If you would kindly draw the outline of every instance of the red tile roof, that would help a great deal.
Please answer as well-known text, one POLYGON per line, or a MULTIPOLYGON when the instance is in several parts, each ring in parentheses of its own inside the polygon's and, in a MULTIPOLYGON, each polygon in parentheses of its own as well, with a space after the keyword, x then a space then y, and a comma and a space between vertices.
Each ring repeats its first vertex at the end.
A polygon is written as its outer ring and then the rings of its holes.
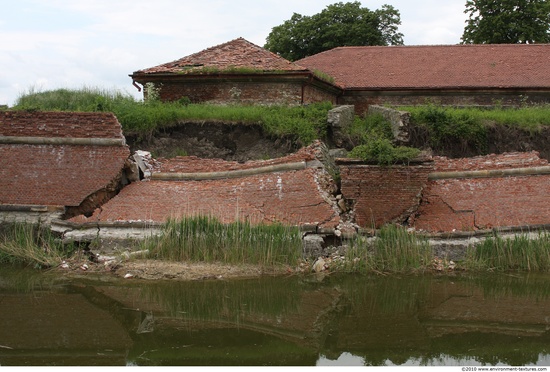
POLYGON ((134 74, 146 74, 165 73, 186 74, 199 72, 204 69, 218 70, 221 71, 235 69, 251 69, 264 72, 275 71, 285 71, 290 72, 307 70, 302 67, 287 60, 277 55, 242 38, 238 38, 229 42, 215 46, 171 62, 148 68, 134 72, 134 74))
POLYGON ((392 90, 390 89, 430 89, 529 88, 550 88, 550 44, 503 44, 499 45, 451 45, 429 46, 387 46, 339 47, 295 62, 312 70, 319 70, 333 77, 337 85, 345 89, 392 90))

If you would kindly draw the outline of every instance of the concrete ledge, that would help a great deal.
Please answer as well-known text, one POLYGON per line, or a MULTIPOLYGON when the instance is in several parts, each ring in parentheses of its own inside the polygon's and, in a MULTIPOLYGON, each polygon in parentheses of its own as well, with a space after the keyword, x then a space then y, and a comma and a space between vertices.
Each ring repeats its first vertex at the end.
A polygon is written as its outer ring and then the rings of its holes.
POLYGON ((542 166, 538 167, 517 168, 507 169, 482 170, 476 171, 465 171, 443 172, 433 172, 428 175, 428 180, 456 179, 479 178, 492 178, 516 176, 541 175, 545 175, 550 174, 550 166, 542 166))
POLYGON ((4 204, 0 204, 0 211, 3 212, 64 212, 65 208, 62 206, 35 205, 26 205, 4 204))
POLYGON ((306 169, 307 165, 306 162, 297 162, 295 163, 291 163, 279 164, 256 168, 229 171, 213 172, 185 173, 165 173, 161 172, 152 174, 150 179, 157 180, 174 181, 197 180, 212 180, 232 178, 237 178, 261 174, 306 169))
POLYGON ((17 144, 40 145, 65 145, 88 146, 122 146, 126 145, 125 139, 121 138, 82 138, 60 137, 35 137, 13 136, 0 136, 0 144, 17 144))

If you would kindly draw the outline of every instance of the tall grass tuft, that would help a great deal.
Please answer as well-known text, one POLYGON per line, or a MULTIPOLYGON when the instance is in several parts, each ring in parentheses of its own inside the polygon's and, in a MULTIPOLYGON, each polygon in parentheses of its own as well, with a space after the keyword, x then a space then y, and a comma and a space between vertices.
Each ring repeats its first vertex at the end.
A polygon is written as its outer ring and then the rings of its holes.
POLYGON ((427 269, 431 263, 432 259, 432 250, 427 240, 412 233, 407 232, 405 228, 399 226, 389 225, 381 228, 373 239, 369 241, 363 237, 358 237, 351 241, 349 248, 346 254, 346 259, 341 270, 345 271, 360 272, 397 272, 420 271, 427 269))
POLYGON ((550 233, 546 232, 542 232, 534 239, 525 234, 516 235, 512 238, 504 238, 500 236, 494 236, 485 240, 477 246, 471 248, 468 252, 465 264, 469 267, 481 269, 501 270, 502 271, 510 270, 529 271, 546 271, 550 270, 550 233))
POLYGON ((74 245, 66 245, 56 238, 50 230, 29 224, 16 223, 4 228, 0 237, 0 262, 4 262, 16 264, 26 264, 31 265, 37 268, 45 268, 57 266, 65 259, 69 257, 74 253, 75 249, 74 245))
POLYGON ((264 266, 289 265, 296 265, 301 255, 302 247, 301 235, 298 228, 284 226, 279 224, 269 225, 252 225, 248 222, 239 221, 227 224, 222 223, 214 217, 208 216, 195 216, 179 220, 171 219, 164 224, 161 235, 147 239, 144 244, 154 258, 176 261, 224 262, 234 264, 256 264, 264 266))

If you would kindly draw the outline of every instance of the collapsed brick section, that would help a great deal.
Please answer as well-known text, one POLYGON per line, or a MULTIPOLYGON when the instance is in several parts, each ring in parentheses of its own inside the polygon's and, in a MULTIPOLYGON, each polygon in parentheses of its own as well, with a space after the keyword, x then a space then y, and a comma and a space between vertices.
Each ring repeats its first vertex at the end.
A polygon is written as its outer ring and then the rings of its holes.
POLYGON ((378 228, 389 222, 404 222, 418 206, 423 188, 428 183, 428 174, 433 171, 433 164, 429 162, 411 166, 393 166, 359 165, 340 160, 341 190, 344 197, 348 200, 353 200, 356 222, 362 228, 378 228))
MULTIPOLYGON (((340 215, 332 193, 337 189, 329 187, 334 183, 323 167, 252 175, 237 178, 213 180, 191 181, 169 180, 145 180, 128 185, 115 197, 99 209, 91 217, 77 216, 70 221, 78 223, 93 222, 124 222, 147 221, 163 223, 170 218, 180 218, 197 215, 211 215, 226 223, 242 220, 248 220, 253 224, 268 223, 280 223, 293 226, 313 225, 321 228, 334 229, 340 224, 340 215)), ((251 169, 270 165, 313 160, 317 149, 306 148, 286 157, 264 161, 253 161, 245 163, 227 162, 217 159, 213 160, 190 157, 180 157, 168 160, 158 159, 155 168, 157 172, 207 172, 223 170, 251 169)))
POLYGON ((160 158, 155 161, 155 170, 162 172, 173 172, 190 173, 209 172, 228 171, 248 169, 252 169, 265 166, 289 163, 303 161, 313 161, 316 157, 315 151, 310 147, 306 147, 301 149, 295 153, 287 156, 268 160, 264 160, 248 161, 243 163, 234 161, 227 161, 220 159, 206 159, 193 156, 180 156, 170 159, 162 159, 160 158))
MULTIPOLYGON (((428 184, 413 222, 414 228, 431 232, 470 231, 500 227, 512 227, 547 224, 550 222, 550 174, 480 178, 462 178, 431 180, 428 184)), ((528 153, 511 153, 472 158, 451 160, 444 158, 435 158, 436 171, 455 171, 527 168, 547 166, 549 162, 540 158, 536 152, 528 153)))
POLYGON ((32 144, 24 143, 18 144, 0 143, 0 155, 4 164, 0 169, 0 204, 31 205, 48 205, 66 207, 78 206, 99 191, 108 189, 112 192, 113 184, 120 176, 129 153, 128 147, 122 144, 124 139, 120 124, 113 114, 103 113, 38 112, 2 111, 0 115, 0 137, 36 137, 121 139, 120 145, 78 145, 58 143, 54 144, 32 144))
POLYGON ((404 223, 419 230, 431 232, 471 231, 488 229, 496 227, 517 227, 550 224, 550 174, 540 174, 494 175, 477 178, 458 172, 503 170, 542 167, 548 167, 548 161, 540 158, 537 152, 527 153, 508 153, 459 159, 449 159, 442 157, 434 157, 431 163, 427 162, 419 165, 382 167, 373 165, 363 165, 343 160, 339 160, 342 183, 342 195, 354 203, 355 221, 362 228, 377 228, 391 222, 404 223), (457 172, 452 178, 438 179, 430 179, 440 172, 457 172))

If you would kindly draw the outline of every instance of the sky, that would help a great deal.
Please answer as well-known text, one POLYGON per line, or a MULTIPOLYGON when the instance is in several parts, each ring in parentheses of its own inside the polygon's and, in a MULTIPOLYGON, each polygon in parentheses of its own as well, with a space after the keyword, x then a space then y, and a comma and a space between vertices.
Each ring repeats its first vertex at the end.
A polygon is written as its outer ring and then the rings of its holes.
MULTIPOLYGON (((318 13, 328 6, 340 0, 234 0, 230 1, 208 0, 2 0, 0 10, 0 105, 12 106, 22 94, 62 88, 78 89, 86 87, 121 91, 141 99, 141 95, 133 85, 129 75, 135 71, 172 61, 240 37, 262 47, 272 28, 291 18, 294 12, 308 17, 318 13)), ((363 0, 361 5, 371 10, 379 9, 386 3, 400 11, 401 23, 399 30, 404 36, 404 45, 459 44, 467 17, 464 13, 466 0, 363 0)))

